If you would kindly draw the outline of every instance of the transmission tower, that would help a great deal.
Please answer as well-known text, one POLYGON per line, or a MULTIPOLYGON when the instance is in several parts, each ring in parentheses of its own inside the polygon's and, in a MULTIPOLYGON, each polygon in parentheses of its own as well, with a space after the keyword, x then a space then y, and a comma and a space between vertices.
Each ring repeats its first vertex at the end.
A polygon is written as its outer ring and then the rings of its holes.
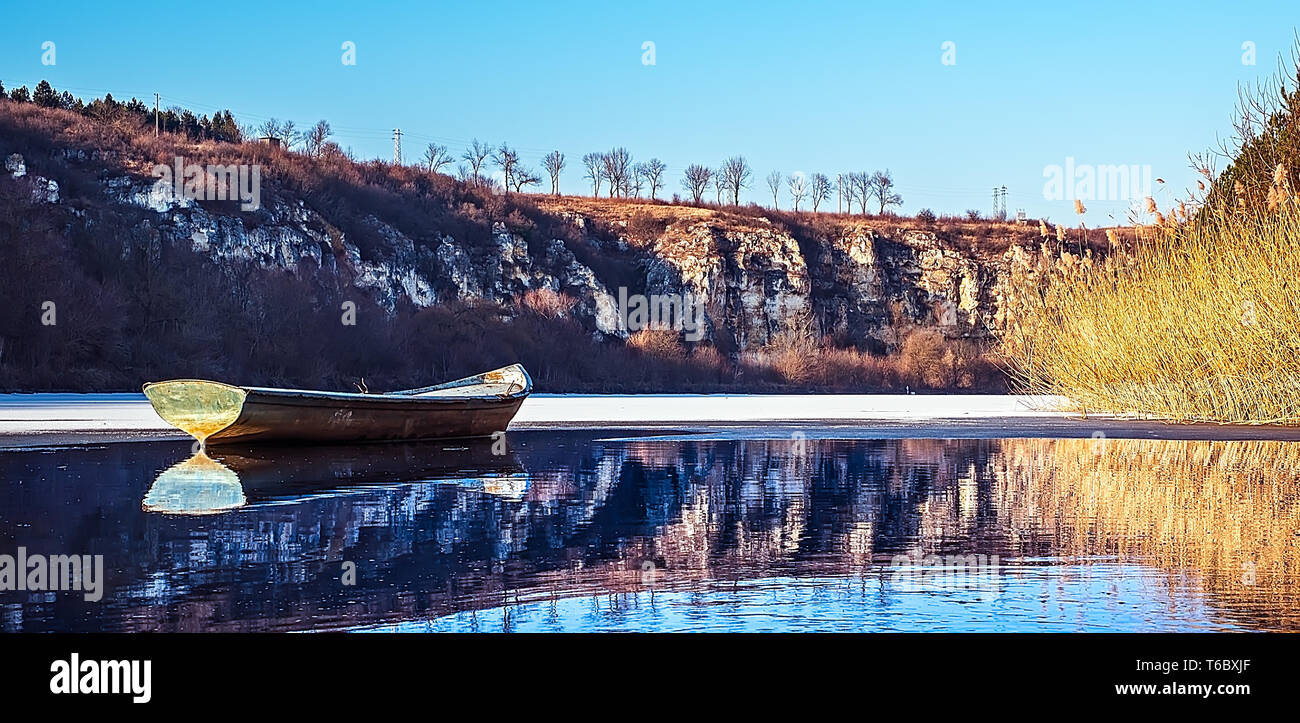
POLYGON ((393 138, 394 138, 393 161, 394 165, 401 165, 402 161, 401 138, 402 133, 399 128, 395 128, 393 138))

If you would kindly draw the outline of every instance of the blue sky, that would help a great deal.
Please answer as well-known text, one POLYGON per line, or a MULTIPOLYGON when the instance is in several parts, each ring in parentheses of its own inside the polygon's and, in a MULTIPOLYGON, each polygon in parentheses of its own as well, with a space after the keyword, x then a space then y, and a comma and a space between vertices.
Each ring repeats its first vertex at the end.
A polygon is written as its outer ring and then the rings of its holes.
MULTIPOLYGON (((569 157, 562 190, 583 193, 579 157, 585 152, 625 145, 637 160, 657 156, 669 166, 668 193, 679 192, 680 169, 693 162, 715 165, 728 155, 744 154, 756 169, 747 200, 771 202, 762 179, 771 170, 833 173, 889 168, 898 184, 907 214, 928 206, 938 212, 990 211, 992 186, 1008 186, 1010 209, 1058 220, 1073 220, 1072 201, 1043 199, 1044 168, 1054 163, 1146 165, 1169 182, 1156 196, 1164 204, 1194 181, 1186 159, 1228 135, 1237 86, 1274 73, 1278 54, 1289 52, 1300 14, 1293 3, 1261 1, 1247 4, 1095 2, 1084 3, 763 3, 753 2, 379 3, 281 2, 245 6, 139 2, 117 9, 104 2, 21 3, 7 8, 0 76, 7 89, 45 79, 76 94, 151 97, 204 112, 229 106, 242 122, 256 124, 272 116, 306 126, 324 117, 335 127, 335 140, 363 157, 392 157, 391 128, 402 127, 405 158, 414 161, 430 141, 461 150, 472 138, 513 144, 534 168, 552 147, 569 157), (356 66, 341 63, 343 41, 356 43, 356 66), (41 64, 44 41, 55 42, 56 65, 41 64), (1255 43, 1257 65, 1242 64, 1245 42, 1255 43), (645 41, 655 43, 655 65, 642 64, 645 41), (955 65, 942 62, 947 41, 955 43, 955 65)), ((1128 201, 1086 201, 1093 226, 1123 217, 1128 201)))

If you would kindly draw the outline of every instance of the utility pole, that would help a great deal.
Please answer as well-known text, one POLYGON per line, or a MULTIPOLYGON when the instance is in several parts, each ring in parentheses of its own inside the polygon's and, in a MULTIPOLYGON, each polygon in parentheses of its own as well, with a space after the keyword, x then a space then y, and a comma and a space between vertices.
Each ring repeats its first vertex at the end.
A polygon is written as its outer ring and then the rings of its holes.
POLYGON ((1007 209, 1007 186, 993 187, 992 192, 993 213, 992 217, 996 220, 1006 220, 1008 214, 1007 209))
POLYGON ((396 165, 401 165, 402 161, 401 140, 401 133, 400 128, 394 128, 394 140, 393 163, 396 165))
POLYGON ((160 102, 158 93, 154 93, 155 97, 155 137, 159 137, 159 102, 160 102))

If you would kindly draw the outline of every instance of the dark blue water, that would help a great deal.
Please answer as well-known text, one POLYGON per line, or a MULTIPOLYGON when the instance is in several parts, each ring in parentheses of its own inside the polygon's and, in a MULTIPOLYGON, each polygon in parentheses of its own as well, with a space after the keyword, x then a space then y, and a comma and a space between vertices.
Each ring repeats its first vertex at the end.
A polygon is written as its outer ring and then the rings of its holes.
POLYGON ((0 626, 7 631, 243 631, 345 629, 396 631, 561 631, 638 630, 795 631, 1300 630, 1296 564, 1300 557, 1300 455, 1298 443, 1122 440, 825 440, 826 429, 756 438, 537 432, 510 433, 507 447, 488 442, 211 451, 211 460, 191 460, 188 443, 141 443, 0 452, 0 555, 103 555, 103 599, 89 602, 82 591, 0 591, 0 626))

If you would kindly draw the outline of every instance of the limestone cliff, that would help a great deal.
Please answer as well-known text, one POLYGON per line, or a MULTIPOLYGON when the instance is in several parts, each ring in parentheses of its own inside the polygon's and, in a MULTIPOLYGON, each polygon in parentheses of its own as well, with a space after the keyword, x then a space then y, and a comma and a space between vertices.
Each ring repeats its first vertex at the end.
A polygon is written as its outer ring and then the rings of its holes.
POLYGON ((817 229, 796 227, 752 210, 742 213, 661 204, 536 197, 539 212, 555 215, 573 231, 566 237, 529 241, 502 219, 492 223, 489 243, 471 243, 433 228, 428 239, 414 239, 377 215, 363 220, 378 243, 365 252, 331 221, 329 213, 289 194, 276 194, 252 225, 244 215, 211 210, 203 204, 170 197, 148 179, 119 175, 105 180, 105 191, 114 201, 150 211, 149 226, 158 243, 187 245, 217 263, 244 261, 292 270, 308 262, 371 297, 389 311, 402 301, 424 308, 452 300, 494 302, 509 310, 530 290, 550 289, 575 299, 573 313, 598 334, 625 337, 616 306, 620 285, 645 294, 691 294, 706 300, 708 340, 728 351, 761 347, 784 329, 794 328, 880 353, 894 350, 910 330, 929 327, 950 338, 986 339, 1000 324, 999 303, 1012 255, 1031 245, 1027 228, 975 223, 939 231, 910 225, 907 219, 860 219, 843 215, 817 229), (622 278, 597 272, 586 260, 617 255, 633 274, 622 278), (979 238, 990 241, 995 250, 976 251, 979 238))

